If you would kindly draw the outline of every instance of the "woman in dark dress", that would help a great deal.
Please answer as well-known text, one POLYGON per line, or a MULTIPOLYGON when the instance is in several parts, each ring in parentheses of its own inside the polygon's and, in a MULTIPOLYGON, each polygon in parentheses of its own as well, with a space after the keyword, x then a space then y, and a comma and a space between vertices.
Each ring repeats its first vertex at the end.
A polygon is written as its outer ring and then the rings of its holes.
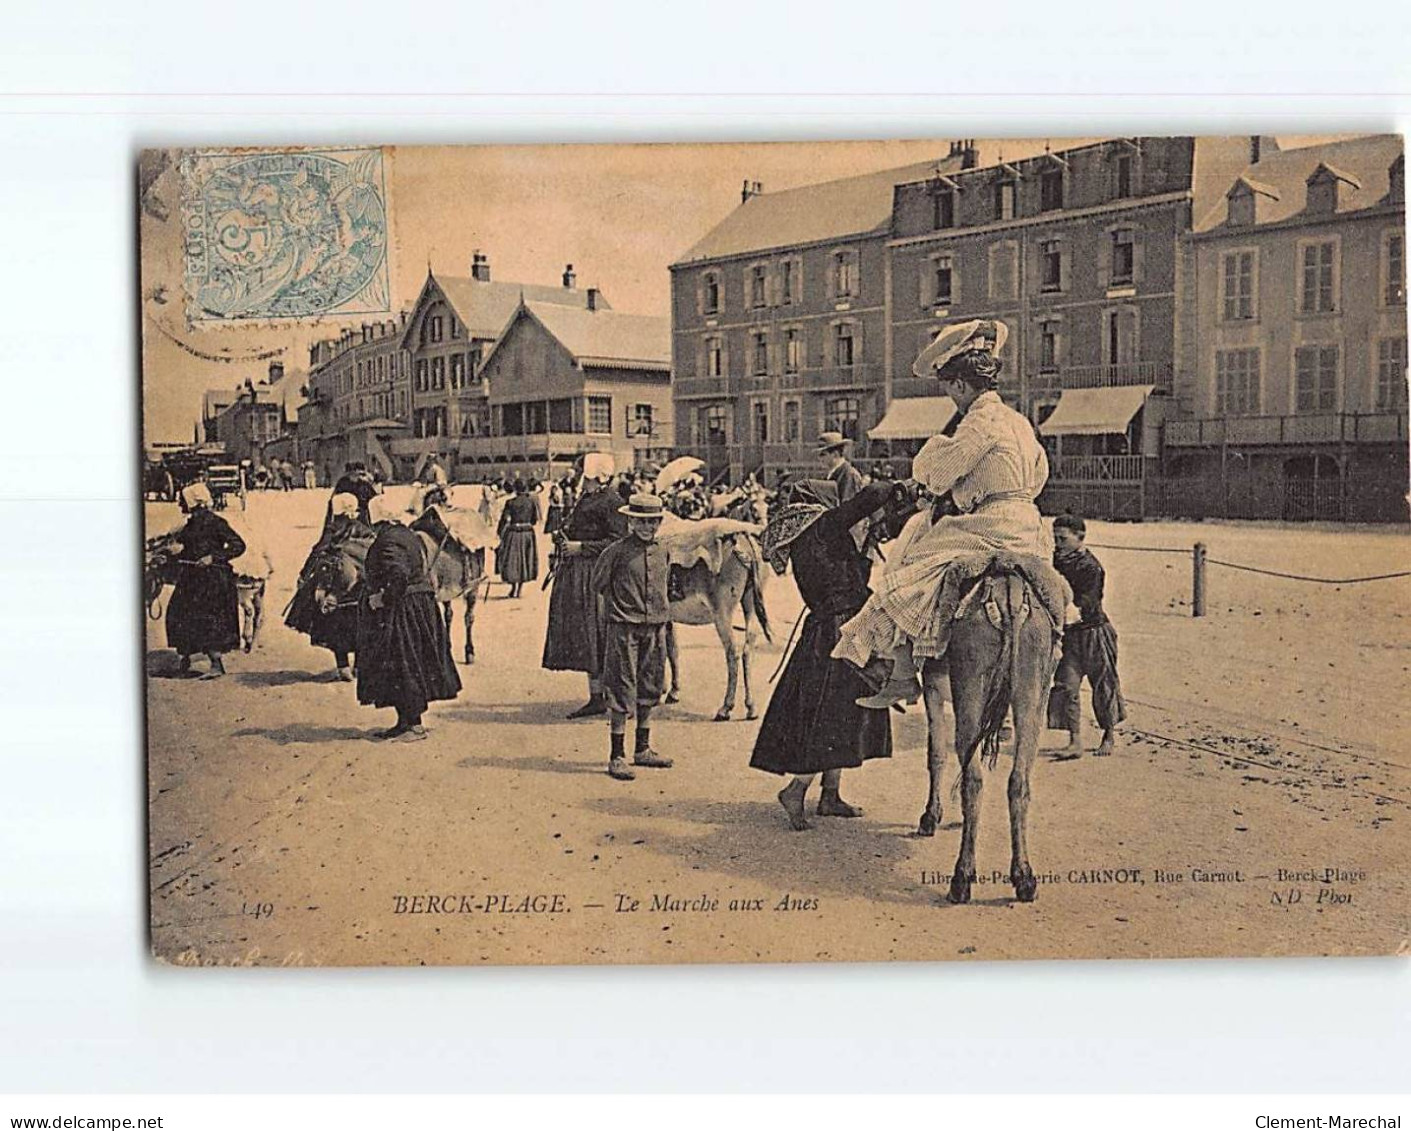
POLYGON ((204 652, 209 658, 211 669, 200 678, 213 679, 225 675, 222 654, 240 647, 240 631, 238 597, 235 577, 229 563, 245 552, 245 543, 213 509, 210 489, 203 483, 192 483, 181 494, 183 507, 190 516, 177 536, 180 547, 174 591, 165 617, 168 644, 178 653, 182 673, 189 671, 191 655, 204 652))
POLYGON ((538 573, 538 550, 535 529, 540 519, 540 510, 537 497, 523 480, 514 480, 514 495, 506 503, 501 515, 498 532, 501 540, 497 552, 496 560, 500 577, 510 585, 509 598, 520 598, 524 582, 536 580, 538 573))
POLYGON ((558 542, 557 561, 550 598, 542 666, 546 669, 584 672, 588 677, 589 699, 567 717, 580 718, 607 714, 600 678, 603 654, 599 621, 599 600, 590 582, 596 557, 611 543, 627 534, 625 517, 619 512, 623 501, 609 483, 615 471, 611 454, 594 452, 584 457, 583 492, 566 517, 558 542))
POLYGON ((856 700, 872 691, 850 664, 830 658, 841 626, 861 608, 870 594, 867 582, 868 565, 849 530, 888 502, 895 487, 890 483, 873 483, 839 506, 835 486, 828 481, 804 481, 789 488, 781 511, 771 516, 762 539, 762 550, 776 572, 782 575, 790 564, 807 611, 798 642, 774 692, 758 733, 750 766, 773 773, 795 775, 793 780, 778 796, 795 830, 807 829, 803 799, 816 774, 823 773, 822 794, 816 810, 820 816, 860 817, 862 811, 842 800, 839 790, 842 769, 861 766, 865 760, 891 757, 890 715, 858 707, 856 700))
POLYGON ((555 481, 549 481, 547 489, 547 506, 544 530, 547 535, 551 536, 561 528, 564 511, 564 490, 562 485, 555 481))
POLYGON ((333 496, 330 505, 331 518, 323 536, 311 551, 301 570, 298 586, 285 617, 285 625, 307 635, 312 645, 328 649, 334 656, 338 677, 345 682, 353 681, 352 657, 356 650, 358 625, 357 588, 344 595, 342 602, 334 600, 331 607, 320 607, 316 591, 319 586, 317 575, 327 553, 334 549, 348 554, 360 565, 373 536, 372 528, 358 519, 359 501, 351 493, 333 496))
POLYGON ((451 656, 446 624, 435 598, 428 547, 417 533, 391 520, 377 525, 377 536, 367 554, 358 624, 357 657, 357 693, 360 704, 396 708, 397 723, 378 736, 408 741, 426 738, 422 717, 430 701, 455 699, 462 685, 451 656))

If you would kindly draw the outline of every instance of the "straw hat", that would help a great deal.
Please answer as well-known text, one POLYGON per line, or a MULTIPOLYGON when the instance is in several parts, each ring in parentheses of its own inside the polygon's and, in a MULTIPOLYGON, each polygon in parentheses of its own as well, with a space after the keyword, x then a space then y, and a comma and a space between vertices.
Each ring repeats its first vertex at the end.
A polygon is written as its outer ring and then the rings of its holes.
POLYGON ((619 512, 631 518, 648 519, 662 519, 665 513, 662 501, 656 494, 638 493, 631 496, 627 505, 619 508, 619 512))
POLYGON ((838 431, 825 431, 819 437, 815 449, 815 454, 821 454, 827 452, 844 450, 848 440, 838 431))

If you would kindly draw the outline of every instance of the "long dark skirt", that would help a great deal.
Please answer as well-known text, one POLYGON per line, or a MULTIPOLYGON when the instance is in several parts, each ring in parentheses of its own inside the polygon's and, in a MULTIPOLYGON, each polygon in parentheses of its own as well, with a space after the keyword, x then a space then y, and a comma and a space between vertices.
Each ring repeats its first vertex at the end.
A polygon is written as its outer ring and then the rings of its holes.
POLYGON ((890 712, 859 707, 854 700, 872 693, 853 666, 830 657, 846 615, 809 614, 802 627, 800 636, 767 709, 756 740, 750 766, 776 774, 810 774, 826 770, 859 767, 866 760, 891 757, 890 712))
POLYGON ((447 629, 439 606, 430 592, 410 592, 390 608, 371 610, 364 601, 359 611, 357 691, 359 703, 379 707, 395 707, 409 715, 422 715, 430 701, 455 699, 462 685, 450 653, 447 629))
POLYGON ((563 520, 563 507, 550 505, 547 509, 544 529, 546 534, 551 535, 556 532, 561 528, 563 520))
POLYGON ((538 555, 536 534, 532 529, 521 530, 511 529, 504 534, 497 553, 497 564, 500 577, 507 583, 516 584, 535 580, 538 575, 538 555))
POLYGON ((555 573, 550 598, 547 627, 542 666, 550 670, 578 671, 595 676, 601 671, 602 649, 598 601, 590 585, 595 558, 579 556, 565 559, 555 573))
POLYGON ((234 574, 229 565, 217 564, 206 567, 181 565, 166 615, 166 634, 168 643, 179 655, 186 656, 201 653, 223 653, 236 650, 240 643, 238 597, 234 574))
POLYGON ((298 589, 285 618, 285 625, 308 636, 311 644, 342 654, 354 652, 357 646, 358 610, 356 605, 345 605, 330 613, 324 613, 318 608, 313 583, 305 583, 298 589))

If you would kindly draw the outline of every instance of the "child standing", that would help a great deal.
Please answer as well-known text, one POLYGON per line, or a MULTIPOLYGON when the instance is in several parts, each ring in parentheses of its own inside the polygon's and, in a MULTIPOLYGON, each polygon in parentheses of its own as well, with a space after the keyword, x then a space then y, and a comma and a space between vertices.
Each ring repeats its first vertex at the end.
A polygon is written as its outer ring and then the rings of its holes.
POLYGON ((1048 728, 1068 730, 1070 736, 1069 751, 1075 756, 1082 751, 1080 688, 1085 676, 1091 684, 1094 712, 1104 735, 1094 755, 1105 756, 1113 753, 1115 727, 1125 719, 1126 713, 1117 672, 1117 635, 1102 607, 1105 573, 1098 559, 1084 546, 1086 527, 1082 517, 1065 513, 1054 519, 1054 566, 1070 585, 1081 619, 1065 627, 1062 652, 1048 706, 1048 728))
POLYGON ((634 764, 641 767, 670 768, 673 760, 650 749, 650 714, 661 698, 665 679, 666 633, 670 618, 668 590, 669 552, 655 539, 665 510, 659 496, 635 493, 619 512, 626 516, 630 533, 607 547, 593 565, 591 589, 601 597, 603 610, 603 643, 602 688, 610 718, 611 751, 608 772, 613 779, 629 781, 636 777, 626 760, 624 747, 627 716, 636 713, 634 764))

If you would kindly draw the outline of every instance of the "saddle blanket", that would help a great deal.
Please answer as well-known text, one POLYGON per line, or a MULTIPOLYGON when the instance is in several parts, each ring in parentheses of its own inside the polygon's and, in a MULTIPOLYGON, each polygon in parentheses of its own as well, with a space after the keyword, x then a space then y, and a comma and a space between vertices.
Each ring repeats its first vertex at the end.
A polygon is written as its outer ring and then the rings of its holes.
POLYGON ((668 513, 663 519, 658 535, 658 541, 667 549, 670 565, 688 569, 702 562, 706 563, 712 574, 718 574, 723 564, 729 537, 742 534, 759 536, 764 528, 756 524, 725 518, 687 520, 668 513))
POLYGON ((929 633, 924 642, 918 642, 917 655, 940 655, 945 653, 952 625, 967 607, 966 599, 984 577, 993 572, 1017 572, 1027 580, 1042 609, 1047 614, 1056 636, 1060 632, 1071 597, 1070 587, 1049 561, 1037 556, 1016 554, 1006 551, 964 555, 951 562, 945 571, 929 633))

